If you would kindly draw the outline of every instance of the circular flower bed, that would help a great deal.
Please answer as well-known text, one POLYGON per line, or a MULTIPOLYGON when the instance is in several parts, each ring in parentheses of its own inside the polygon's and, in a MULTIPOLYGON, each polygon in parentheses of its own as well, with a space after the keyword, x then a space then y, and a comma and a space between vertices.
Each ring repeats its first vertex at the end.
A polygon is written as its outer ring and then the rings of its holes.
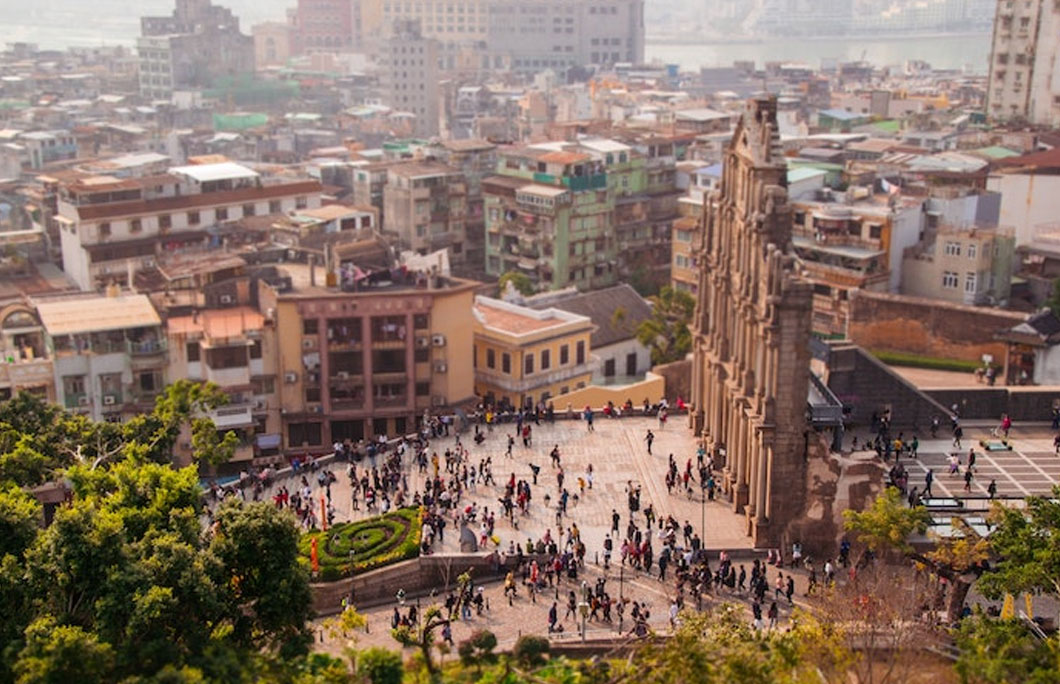
POLYGON ((407 508, 357 522, 340 524, 323 531, 314 531, 303 535, 299 542, 301 561, 310 566, 310 551, 313 538, 318 539, 318 554, 319 578, 324 581, 333 581, 418 556, 421 531, 421 517, 418 509, 407 508))

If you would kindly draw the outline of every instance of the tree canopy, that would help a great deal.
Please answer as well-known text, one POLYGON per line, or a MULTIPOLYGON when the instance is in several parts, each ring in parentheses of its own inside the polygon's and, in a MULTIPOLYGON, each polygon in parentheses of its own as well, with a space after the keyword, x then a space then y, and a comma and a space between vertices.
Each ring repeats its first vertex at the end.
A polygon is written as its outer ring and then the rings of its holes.
POLYGON ((650 297, 653 309, 652 316, 641 322, 636 331, 637 339, 651 350, 653 364, 663 364, 681 360, 692 350, 692 334, 689 326, 695 311, 696 301, 688 292, 668 286, 662 288, 659 295, 650 297))
POLYGON ((308 573, 298 562, 298 529, 293 517, 269 504, 227 500, 215 513, 209 526, 196 466, 177 469, 170 465, 172 447, 184 426, 190 427, 199 460, 214 462, 225 458, 227 436, 221 436, 203 413, 226 400, 215 386, 183 382, 173 386, 158 401, 153 412, 122 424, 96 423, 21 394, 0 407, 0 683, 154 681, 255 681, 279 669, 328 669, 328 664, 310 666, 303 657, 312 639, 305 623, 310 616, 308 573), (41 530, 42 506, 24 489, 61 476, 71 488, 72 500, 56 509, 51 525, 41 530))

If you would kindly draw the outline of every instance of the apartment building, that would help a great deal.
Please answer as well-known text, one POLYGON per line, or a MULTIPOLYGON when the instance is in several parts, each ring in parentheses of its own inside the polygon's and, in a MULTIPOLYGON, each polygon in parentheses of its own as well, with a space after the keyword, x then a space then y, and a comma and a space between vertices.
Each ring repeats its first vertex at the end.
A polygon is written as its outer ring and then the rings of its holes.
POLYGON ((1060 125, 1060 5, 1053 0, 998 0, 993 35, 989 78, 986 91, 986 114, 996 120, 1022 119, 1034 124, 1054 127, 1060 125))
POLYGON ((466 237, 463 247, 464 257, 463 261, 466 266, 480 271, 484 269, 485 259, 485 213, 482 180, 496 172, 497 156, 496 145, 484 140, 448 140, 430 148, 430 152, 446 165, 459 171, 466 185, 467 192, 466 199, 465 233, 466 237))
POLYGON ((416 429, 418 419, 427 411, 448 410, 474 401, 471 310, 476 282, 400 268, 386 258, 386 250, 365 250, 347 252, 333 287, 328 287, 323 276, 318 284, 314 266, 284 265, 279 269, 290 278, 284 283, 259 285, 260 306, 267 319, 275 321, 278 352, 276 378, 282 447, 290 454, 327 451, 334 442, 404 434, 416 429))
POLYGON ((412 129, 417 136, 428 137, 438 135, 440 124, 440 73, 438 63, 438 42, 424 35, 417 19, 393 22, 391 31, 382 43, 379 53, 381 70, 380 79, 384 102, 400 112, 412 117, 412 129))
POLYGON ((53 363, 48 355, 43 327, 33 307, 22 301, 11 301, 0 307, 0 401, 11 398, 20 392, 27 392, 49 401, 55 401, 53 363))
POLYGON ((905 250, 919 242, 921 227, 921 201, 874 195, 866 188, 854 188, 844 195, 823 189, 815 199, 793 200, 793 244, 803 275, 813 286, 813 331, 827 335, 845 335, 850 290, 857 289, 888 292, 897 291, 901 277, 902 258, 905 250))
POLYGON ((238 18, 227 8, 212 5, 210 0, 176 0, 176 8, 170 16, 156 17, 142 17, 141 22, 141 36, 138 41, 140 92, 144 98, 169 100, 175 91, 208 88, 218 77, 253 73, 255 64, 254 40, 240 31, 238 18))
POLYGON ((170 168, 166 174, 126 178, 88 175, 77 172, 57 176, 58 193, 56 222, 59 226, 64 270, 82 290, 96 290, 108 284, 128 282, 141 269, 153 267, 159 256, 201 251, 218 246, 211 239, 210 230, 219 225, 252 216, 320 208, 322 187, 318 181, 263 177, 247 167, 230 161, 170 168))
POLYGON ((609 65, 625 62, 640 63, 644 58, 644 0, 594 0, 590 2, 575 0, 457 0, 425 0, 413 4, 382 0, 382 24, 411 19, 420 21, 425 36, 434 38, 442 44, 443 69, 475 68, 483 70, 504 68, 529 73, 546 69, 561 70, 571 66, 592 64, 609 65))
POLYGON ((87 414, 93 420, 118 420, 151 410, 156 397, 166 386, 167 342, 159 315, 147 295, 119 294, 114 287, 107 296, 81 296, 33 301, 43 329, 46 352, 52 359, 56 402, 70 411, 87 414))
MULTIPOLYGON (((276 376, 276 327, 255 309, 244 306, 225 309, 196 311, 189 315, 170 317, 166 323, 168 346, 168 377, 215 383, 229 398, 228 404, 211 411, 209 415, 220 432, 235 432, 240 441, 231 461, 238 464, 255 460, 259 436, 280 434, 280 415, 276 376)), ((190 447, 183 438, 177 445, 176 454, 186 460, 190 457, 190 447)), ((258 458, 255 462, 262 463, 271 460, 258 458)))
POLYGON ((901 294, 937 299, 959 304, 978 305, 1002 305, 1009 300, 1014 266, 1015 240, 1012 231, 996 227, 941 225, 933 231, 933 239, 907 250, 903 259, 901 279, 901 294))
POLYGON ((552 308, 539 310, 479 295, 474 301, 474 371, 476 394, 488 402, 511 407, 535 406, 538 402, 561 401, 563 395, 591 384, 596 361, 590 352, 591 336, 595 329, 590 317, 552 308))
POLYGON ((449 166, 435 162, 408 161, 390 166, 384 193, 385 234, 395 237, 403 248, 423 254, 448 248, 452 263, 463 263, 466 259, 465 246, 468 240, 467 227, 467 185, 462 174, 449 166))
MULTIPOLYGON (((486 273, 496 277, 512 270, 527 274, 540 290, 559 289, 573 285, 584 291, 613 285, 617 277, 617 243, 612 228, 616 194, 608 191, 607 155, 592 155, 568 143, 547 143, 499 151, 498 174, 483 181, 486 218, 486 273)), ((611 157, 612 164, 625 165, 629 163, 629 152, 623 152, 611 157)))

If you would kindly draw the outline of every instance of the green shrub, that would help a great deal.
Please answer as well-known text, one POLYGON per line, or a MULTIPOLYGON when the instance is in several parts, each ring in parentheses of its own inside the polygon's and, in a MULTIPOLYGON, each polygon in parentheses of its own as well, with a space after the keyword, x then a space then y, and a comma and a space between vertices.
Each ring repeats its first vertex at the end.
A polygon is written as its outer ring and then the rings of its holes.
POLYGON ((531 635, 522 635, 517 641, 514 646, 512 653, 513 657, 522 665, 528 667, 535 667, 539 666, 545 662, 545 656, 550 652, 550 643, 548 639, 544 637, 531 635))
POLYGON ((371 647, 357 654, 357 674, 372 684, 402 684, 404 669, 400 653, 377 647, 371 647))
POLYGON ((325 531, 315 531, 303 534, 299 542, 299 549, 302 562, 309 566, 311 545, 314 538, 318 540, 318 551, 319 576, 322 581, 333 581, 418 556, 422 528, 419 509, 405 508, 361 521, 336 525, 325 531))
POLYGON ((917 355, 912 353, 877 350, 871 350, 872 354, 883 363, 894 366, 912 367, 928 369, 961 372, 973 372, 982 366, 979 362, 954 359, 947 359, 917 355))

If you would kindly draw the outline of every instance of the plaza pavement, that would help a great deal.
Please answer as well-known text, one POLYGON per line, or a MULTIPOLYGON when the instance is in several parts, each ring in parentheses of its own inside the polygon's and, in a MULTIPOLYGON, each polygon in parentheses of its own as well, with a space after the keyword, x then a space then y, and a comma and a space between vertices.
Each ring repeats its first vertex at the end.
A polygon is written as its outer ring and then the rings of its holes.
MULTIPOLYGON (((532 447, 524 448, 518 438, 510 459, 505 456, 507 435, 515 432, 512 424, 496 426, 482 445, 475 445, 468 432, 463 438, 474 463, 491 455, 496 486, 479 485, 463 499, 499 512, 498 500, 510 473, 532 482, 530 462, 541 467, 529 515, 520 518, 518 531, 500 516, 495 529, 503 552, 511 541, 525 543, 527 536, 535 540, 550 528, 555 536, 556 470, 550 465, 549 452, 558 443, 568 491, 577 492, 577 477, 585 476, 587 464, 594 464, 594 484, 577 503, 571 502, 564 526, 576 521, 587 546, 586 571, 579 577, 593 584, 601 574, 608 579, 607 592, 648 603, 651 613, 650 625, 659 632, 669 629, 669 607, 674 591, 674 581, 660 582, 652 576, 626 568, 619 589, 618 542, 610 572, 600 567, 604 535, 610 530, 612 508, 620 512, 622 530, 628 521, 627 482, 642 486, 642 508, 651 503, 660 516, 672 514, 682 524, 688 519, 704 539, 713 568, 717 566, 718 550, 750 549, 741 516, 733 515, 724 501, 702 502, 697 491, 692 501, 682 493, 667 494, 664 482, 668 454, 673 453, 681 469, 688 458, 695 458, 696 443, 681 417, 672 417, 664 429, 651 418, 597 419, 592 433, 583 421, 559 421, 534 427, 532 447), (644 436, 649 428, 656 435, 651 456, 647 454, 644 436), (554 503, 546 510, 542 501, 547 492, 554 503), (700 515, 706 518, 706 533, 701 529, 700 515)), ((966 424, 961 452, 963 458, 973 445, 978 456, 972 496, 984 497, 990 478, 996 479, 1000 497, 1047 493, 1060 479, 1060 458, 1054 455, 1049 426, 1016 424, 1012 432, 1013 451, 984 453, 978 439, 988 437, 993 424, 966 424)), ((510 607, 498 581, 483 588, 490 608, 483 615, 453 623, 453 640, 466 639, 475 629, 488 628, 498 636, 500 648, 509 648, 521 634, 546 634, 547 614, 555 593, 543 592, 532 604, 524 586, 510 607)), ((945 424, 936 439, 920 434, 920 459, 902 459, 910 473, 910 486, 923 487, 923 475, 929 467, 935 469, 935 496, 963 496, 963 479, 947 475, 947 455, 954 449, 945 424)), ((362 611, 368 619, 368 632, 355 635, 358 649, 373 645, 397 648, 388 631, 394 603, 362 611)), ((365 510, 352 511, 344 462, 327 465, 338 478, 331 488, 337 521, 369 517, 365 510)), ((340 655, 348 640, 327 635, 321 619, 313 622, 319 649, 340 655)), ((588 639, 618 635, 618 625, 598 622, 588 624, 588 639)), ((422 491, 423 480, 408 455, 403 466, 412 491, 422 491)), ((578 619, 560 620, 566 630, 553 641, 580 639, 578 619)), ((446 530, 445 544, 436 544, 435 552, 457 552, 457 537, 451 524, 446 530)), ((806 591, 806 572, 796 570, 796 606, 806 591)), ((566 593, 577 585, 564 579, 559 590, 559 616, 564 614, 566 593)), ((442 452, 455 444, 455 437, 432 440, 431 451, 442 452)), ((322 492, 311 472, 306 476, 317 499, 322 492)), ((780 601, 782 624, 790 613, 790 606, 780 601)), ((297 481, 288 479, 275 484, 266 497, 285 481, 293 492, 297 481)), ((721 600, 747 601, 745 596, 721 596, 721 600)), ((867 431, 857 432, 859 444, 866 442, 867 431)), ((431 598, 420 598, 421 609, 433 603, 431 598)), ((771 588, 776 571, 770 568, 769 576, 771 588)), ((643 516, 638 512, 637 523, 643 527, 643 516)), ((632 626, 627 620, 623 626, 626 633, 632 626)))

